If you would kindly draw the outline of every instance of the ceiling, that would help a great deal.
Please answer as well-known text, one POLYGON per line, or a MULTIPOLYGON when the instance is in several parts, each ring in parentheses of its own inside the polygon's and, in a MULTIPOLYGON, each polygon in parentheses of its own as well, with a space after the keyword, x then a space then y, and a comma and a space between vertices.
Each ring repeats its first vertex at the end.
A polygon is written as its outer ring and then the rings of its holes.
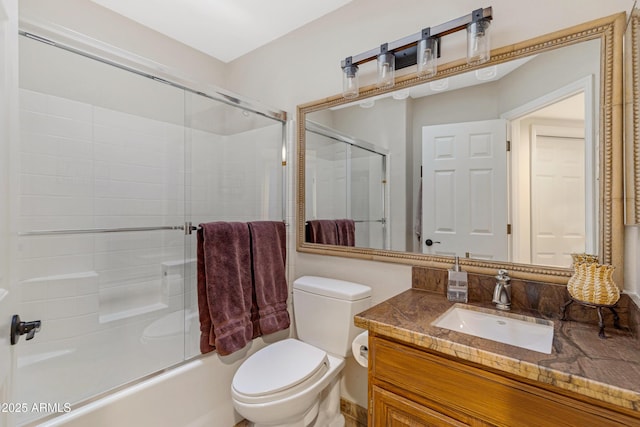
POLYGON ((168 0, 157 1, 107 0, 90 0, 100 5, 156 31, 205 53, 224 62, 229 62, 306 24, 349 3, 352 0, 168 0))

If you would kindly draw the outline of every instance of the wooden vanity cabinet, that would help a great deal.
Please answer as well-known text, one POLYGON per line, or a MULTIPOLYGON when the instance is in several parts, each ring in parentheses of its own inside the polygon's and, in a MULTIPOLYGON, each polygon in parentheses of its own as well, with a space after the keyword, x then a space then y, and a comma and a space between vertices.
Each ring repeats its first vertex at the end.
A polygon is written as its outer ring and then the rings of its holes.
POLYGON ((399 427, 404 426, 457 426, 480 425, 467 422, 460 422, 454 419, 432 409, 425 405, 414 402, 395 393, 388 391, 383 388, 377 386, 373 386, 371 391, 372 395, 373 409, 369 424, 371 426, 399 427))
POLYGON ((640 426, 640 419, 611 407, 600 406, 553 392, 550 387, 542 388, 499 375, 434 353, 426 352, 380 336, 369 335, 369 427, 432 426, 554 426, 604 427, 609 426, 640 426))

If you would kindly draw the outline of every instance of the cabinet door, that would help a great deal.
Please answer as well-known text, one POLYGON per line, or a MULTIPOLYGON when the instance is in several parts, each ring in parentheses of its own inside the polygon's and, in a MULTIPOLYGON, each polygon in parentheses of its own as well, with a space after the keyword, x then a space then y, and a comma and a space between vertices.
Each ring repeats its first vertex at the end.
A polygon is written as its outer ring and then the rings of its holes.
POLYGON ((468 426, 468 424, 462 423, 449 417, 397 395, 376 386, 372 386, 373 412, 373 420, 372 427, 416 427, 459 426, 468 426))

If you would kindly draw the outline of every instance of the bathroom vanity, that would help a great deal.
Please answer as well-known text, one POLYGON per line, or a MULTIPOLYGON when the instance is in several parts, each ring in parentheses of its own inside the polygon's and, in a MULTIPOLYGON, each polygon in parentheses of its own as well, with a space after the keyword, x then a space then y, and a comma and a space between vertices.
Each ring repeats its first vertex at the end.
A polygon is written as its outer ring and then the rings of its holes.
POLYGON ((532 426, 640 426, 640 346, 634 335, 628 331, 607 330, 607 340, 598 338, 596 326, 582 322, 553 320, 554 336, 551 354, 528 350, 433 326, 433 322, 453 305, 443 295, 419 289, 410 289, 356 316, 355 325, 369 330, 369 426, 473 425, 532 426))

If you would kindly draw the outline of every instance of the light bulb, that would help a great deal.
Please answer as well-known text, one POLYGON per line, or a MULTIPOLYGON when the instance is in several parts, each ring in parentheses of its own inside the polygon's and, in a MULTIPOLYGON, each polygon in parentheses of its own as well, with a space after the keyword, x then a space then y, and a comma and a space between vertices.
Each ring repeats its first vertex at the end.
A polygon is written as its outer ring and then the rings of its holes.
POLYGON ((348 99, 352 99, 358 97, 359 95, 358 69, 357 65, 348 65, 343 68, 343 89, 342 94, 344 98, 348 99))
POLYGON ((422 78, 433 77, 437 72, 437 61, 438 39, 434 37, 430 37, 428 38, 422 39, 418 42, 417 51, 417 75, 422 78))
POLYGON ((394 86, 395 80, 395 56, 391 53, 382 53, 378 55, 377 65, 378 63, 378 71, 377 88, 389 88, 394 86))
POLYGON ((486 62, 490 59, 490 33, 489 29, 490 25, 490 20, 482 19, 468 24, 467 29, 467 64, 480 64, 486 62))

